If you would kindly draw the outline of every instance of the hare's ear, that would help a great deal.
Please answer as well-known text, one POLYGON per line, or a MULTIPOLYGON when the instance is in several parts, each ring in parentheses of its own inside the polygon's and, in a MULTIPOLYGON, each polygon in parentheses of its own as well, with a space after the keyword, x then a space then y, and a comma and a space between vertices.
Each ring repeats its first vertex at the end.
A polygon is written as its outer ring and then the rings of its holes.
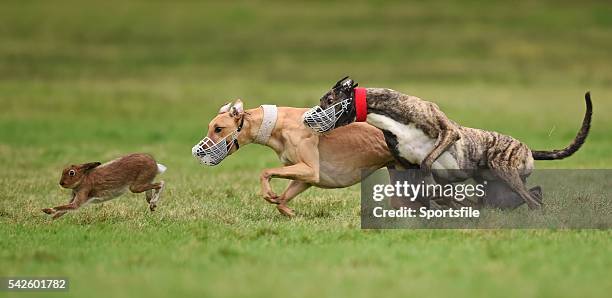
POLYGON ((233 105, 230 109, 230 116, 235 117, 241 117, 244 112, 243 104, 241 100, 239 98, 233 105))
POLYGON ((86 172, 91 170, 101 165, 101 163, 99 162, 89 162, 91 163, 86 163, 81 165, 81 168, 86 172))
POLYGON ((222 114, 230 111, 231 103, 231 102, 224 104, 220 109, 219 108, 218 114, 222 114))

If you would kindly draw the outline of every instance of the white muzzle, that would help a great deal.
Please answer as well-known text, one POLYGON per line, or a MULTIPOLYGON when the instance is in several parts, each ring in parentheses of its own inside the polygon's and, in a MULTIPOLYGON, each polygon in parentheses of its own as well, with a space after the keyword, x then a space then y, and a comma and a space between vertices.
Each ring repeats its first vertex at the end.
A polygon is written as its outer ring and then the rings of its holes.
POLYGON ((342 114, 348 111, 349 104, 351 103, 352 98, 348 98, 331 106, 326 109, 322 109, 320 106, 316 106, 305 112, 303 118, 303 122, 311 129, 319 133, 324 133, 329 131, 335 128, 336 123, 342 114), (340 105, 340 109, 336 111, 336 106, 340 105))
POLYGON ((237 131, 234 132, 222 139, 216 143, 207 136, 192 148, 192 155, 197 159, 204 165, 213 166, 218 164, 228 155, 234 144, 235 138, 236 140, 237 131))

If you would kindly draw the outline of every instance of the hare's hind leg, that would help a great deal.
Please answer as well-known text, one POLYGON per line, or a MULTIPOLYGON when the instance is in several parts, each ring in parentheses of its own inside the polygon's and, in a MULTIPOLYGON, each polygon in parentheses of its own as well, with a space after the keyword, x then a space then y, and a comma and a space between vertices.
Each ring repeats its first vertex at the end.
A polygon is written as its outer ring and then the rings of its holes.
POLYGON ((159 188, 155 189, 154 193, 152 194, 152 198, 149 203, 151 212, 152 211, 154 211, 160 198, 165 186, 165 182, 163 180, 158 183, 160 186, 159 188))
POLYGON ((145 197, 148 204, 150 204, 151 201, 153 197, 153 190, 151 189, 146 191, 145 192, 145 197))
POLYGON ((151 211, 154 211, 155 207, 155 203, 157 200, 157 196, 156 194, 159 189, 163 187, 163 183, 152 183, 148 182, 146 183, 135 183, 129 188, 132 193, 140 193, 145 192, 145 197, 149 205, 151 211))
POLYGON ((151 211, 155 211, 154 210, 156 206, 155 202, 159 199, 157 194, 163 186, 163 182, 159 183, 153 183, 154 178, 155 180, 156 172, 141 172, 140 174, 129 188, 131 192, 136 193, 140 193, 145 192, 145 196, 148 203, 151 211))
MULTIPOLYGON (((145 193, 146 200, 149 205, 149 209, 152 211, 154 211, 156 207, 156 204, 159 199, 159 197, 157 194, 157 190, 153 189, 149 189, 151 190, 147 190, 145 193)), ((162 188, 159 189, 163 189, 163 185, 162 183, 162 188)))

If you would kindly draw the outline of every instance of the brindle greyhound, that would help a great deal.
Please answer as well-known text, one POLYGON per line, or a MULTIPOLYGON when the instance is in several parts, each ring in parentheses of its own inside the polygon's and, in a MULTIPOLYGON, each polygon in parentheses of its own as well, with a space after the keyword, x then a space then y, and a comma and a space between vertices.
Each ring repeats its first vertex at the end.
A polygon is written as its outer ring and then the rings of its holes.
MULTIPOLYGON (((483 179, 494 179, 495 187, 510 196, 518 196, 532 209, 542 206, 541 194, 539 186, 528 192, 524 183, 534 168, 534 160, 549 160, 562 159, 573 154, 582 146, 589 132, 592 113, 592 105, 589 92, 585 93, 586 110, 581 129, 571 144, 562 150, 542 151, 532 151, 526 145, 511 137, 495 132, 461 126, 448 118, 436 104, 389 89, 377 88, 355 88, 359 85, 346 77, 336 83, 320 100, 320 108, 325 110, 332 106, 337 116, 334 126, 339 127, 353 122, 359 117, 382 130, 389 148, 398 162, 408 168, 416 164, 426 173, 436 170, 458 169, 460 171, 447 171, 443 179, 450 182, 462 181, 468 178, 483 179)), ((304 122, 312 127, 312 123, 304 122)), ((516 201, 509 197, 508 201, 516 201)), ((492 186, 490 182, 488 188, 492 186)))
MULTIPOLYGON (((235 142, 228 151, 228 155, 237 151, 239 147, 255 142, 266 146, 275 151, 284 166, 262 170, 260 177, 262 193, 265 200, 277 205, 277 209, 284 215, 293 216, 295 212, 287 206, 290 200, 312 186, 323 188, 341 188, 353 185, 361 181, 362 171, 371 172, 386 166, 392 166, 395 162, 387 147, 382 132, 369 124, 363 123, 352 124, 325 135, 316 134, 302 124, 300 118, 309 109, 303 108, 281 107, 271 109, 275 119, 271 121, 265 137, 261 138, 264 119, 265 107, 244 110, 242 101, 238 100, 234 103, 223 106, 216 117, 209 123, 207 137, 216 143, 237 131, 235 142), (282 178, 292 180, 280 196, 273 191, 269 181, 273 178, 282 178)), ((202 158, 195 152, 194 154, 198 159, 202 158)))

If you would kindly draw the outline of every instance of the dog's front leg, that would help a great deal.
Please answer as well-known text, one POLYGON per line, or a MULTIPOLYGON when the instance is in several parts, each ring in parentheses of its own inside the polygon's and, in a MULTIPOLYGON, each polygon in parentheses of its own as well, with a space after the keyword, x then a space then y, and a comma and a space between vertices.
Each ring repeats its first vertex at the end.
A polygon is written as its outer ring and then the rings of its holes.
POLYGON ((269 203, 280 204, 279 198, 277 194, 273 192, 269 181, 273 178, 282 178, 301 181, 305 183, 309 183, 318 182, 318 172, 315 172, 313 168, 304 163, 299 163, 294 165, 283 167, 264 170, 260 176, 260 180, 262 184, 262 193, 264 197, 269 203))
POLYGON ((263 198, 270 203, 275 204, 279 204, 278 200, 278 196, 272 189, 270 182, 271 178, 267 173, 274 169, 266 169, 268 170, 264 170, 260 176, 260 178, 262 193, 263 198))
POLYGON ((307 183, 300 181, 296 180, 292 180, 287 187, 278 200, 279 204, 277 206, 277 210, 282 214, 290 217, 295 215, 292 209, 287 206, 287 203, 295 197, 304 191, 308 189, 311 185, 307 183))

